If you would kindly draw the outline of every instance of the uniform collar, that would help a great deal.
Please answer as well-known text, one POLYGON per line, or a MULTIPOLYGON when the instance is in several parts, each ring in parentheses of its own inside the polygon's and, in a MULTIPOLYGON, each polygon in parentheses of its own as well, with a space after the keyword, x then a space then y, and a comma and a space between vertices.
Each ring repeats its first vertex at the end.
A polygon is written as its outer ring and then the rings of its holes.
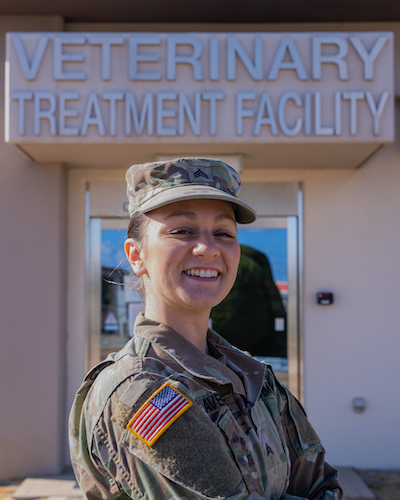
POLYGON ((226 362, 227 366, 237 373, 240 373, 246 392, 248 401, 253 404, 257 401, 263 385, 266 368, 264 364, 256 360, 248 353, 246 353, 234 347, 216 332, 209 329, 209 336, 215 347, 222 355, 226 357, 226 362))
MULTIPOLYGON (((204 354, 190 342, 174 330, 168 326, 146 318, 143 314, 138 314, 135 323, 135 336, 148 340, 166 353, 184 368, 191 375, 222 385, 232 383, 229 379, 217 369, 210 357, 204 354)), ((215 358, 215 350, 219 353, 218 360, 226 365, 238 374, 242 378, 246 392, 248 401, 254 404, 258 397, 261 390, 265 371, 265 366, 244 353, 234 348, 224 339, 210 328, 206 334, 215 358)))

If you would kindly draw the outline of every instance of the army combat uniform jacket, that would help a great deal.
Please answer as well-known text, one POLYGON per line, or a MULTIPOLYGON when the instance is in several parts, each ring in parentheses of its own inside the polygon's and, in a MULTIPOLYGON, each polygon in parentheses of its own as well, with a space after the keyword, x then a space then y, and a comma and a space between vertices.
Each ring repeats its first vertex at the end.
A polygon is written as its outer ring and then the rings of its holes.
POLYGON ((87 375, 77 394, 71 413, 69 426, 71 457, 77 480, 87 499, 182 500, 218 499, 241 500, 272 500, 302 498, 328 500, 343 500, 342 492, 338 484, 336 471, 324 462, 324 450, 317 435, 309 423, 300 404, 275 378, 270 368, 231 346, 211 329, 208 333, 208 355, 203 353, 172 329, 138 315, 135 326, 135 335, 118 354, 110 356, 87 375))

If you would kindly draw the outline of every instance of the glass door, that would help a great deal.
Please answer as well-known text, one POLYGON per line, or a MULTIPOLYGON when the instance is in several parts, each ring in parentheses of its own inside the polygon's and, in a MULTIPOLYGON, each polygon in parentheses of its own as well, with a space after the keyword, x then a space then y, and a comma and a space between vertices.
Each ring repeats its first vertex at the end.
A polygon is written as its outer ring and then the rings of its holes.
MULTIPOLYGON (((252 225, 239 225, 238 233, 242 254, 236 283, 226 299, 212 310, 210 320, 214 329, 233 344, 272 366, 279 380, 297 394, 299 390, 298 313, 298 229, 297 216, 283 217, 259 217, 252 225)), ((89 312, 88 365, 93 366, 112 352, 120 350, 132 334, 135 316, 144 309, 141 296, 134 288, 133 278, 123 248, 128 221, 124 219, 91 218, 89 222, 88 260, 89 312)))
POLYGON ((237 228, 242 252, 237 279, 232 290, 223 302, 214 308, 211 313, 213 328, 234 345, 248 352, 258 359, 271 365, 280 382, 298 390, 297 341, 298 322, 297 317, 297 217, 259 217, 255 223, 237 228))

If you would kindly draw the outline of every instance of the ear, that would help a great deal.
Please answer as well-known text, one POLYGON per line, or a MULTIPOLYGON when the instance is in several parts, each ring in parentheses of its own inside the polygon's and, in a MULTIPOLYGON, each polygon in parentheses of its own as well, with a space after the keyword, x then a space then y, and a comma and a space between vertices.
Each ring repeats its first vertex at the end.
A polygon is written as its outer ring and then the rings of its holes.
POLYGON ((135 274, 139 276, 146 274, 146 269, 144 261, 142 258, 142 254, 141 249, 137 242, 130 238, 129 238, 124 242, 124 247, 127 258, 135 274))

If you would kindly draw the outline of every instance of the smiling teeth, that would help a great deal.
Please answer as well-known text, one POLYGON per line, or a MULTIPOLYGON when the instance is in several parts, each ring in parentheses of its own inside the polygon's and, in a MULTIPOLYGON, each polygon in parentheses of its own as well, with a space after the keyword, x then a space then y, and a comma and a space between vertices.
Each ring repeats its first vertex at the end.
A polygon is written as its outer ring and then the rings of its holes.
POLYGON ((196 276, 204 278, 214 278, 218 276, 218 271, 214 270, 206 269, 208 270, 201 269, 203 270, 195 269, 191 269, 184 272, 188 275, 195 276, 196 276))

